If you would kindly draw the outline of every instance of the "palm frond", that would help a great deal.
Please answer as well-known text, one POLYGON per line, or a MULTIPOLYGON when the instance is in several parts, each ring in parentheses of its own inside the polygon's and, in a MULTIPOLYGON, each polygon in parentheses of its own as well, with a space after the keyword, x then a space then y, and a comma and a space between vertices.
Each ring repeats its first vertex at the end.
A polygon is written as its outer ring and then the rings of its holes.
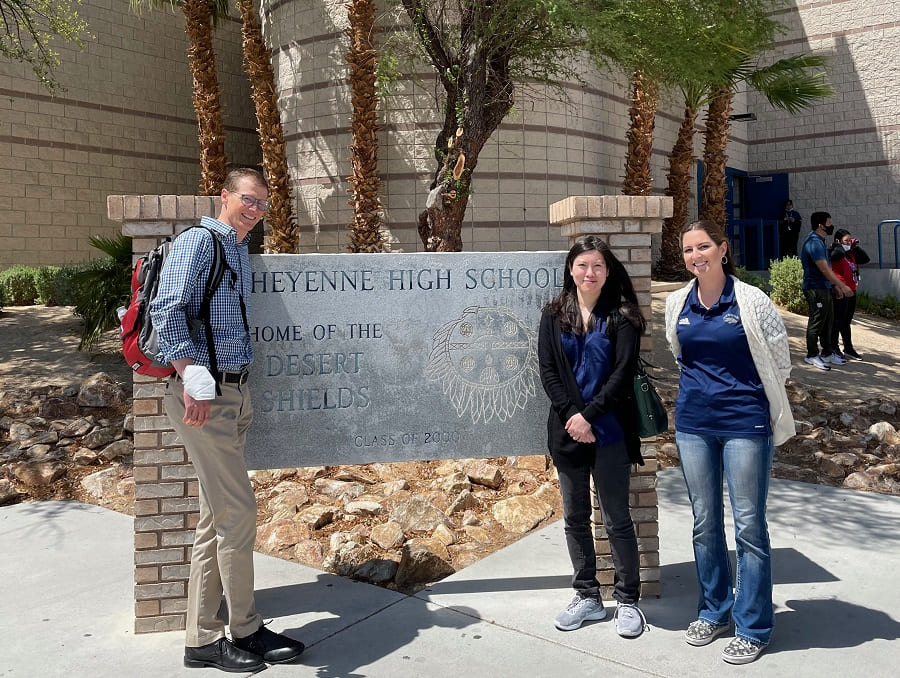
POLYGON ((113 237, 99 236, 91 236, 89 240, 90 244, 118 262, 130 262, 132 254, 132 238, 122 235, 118 235, 113 237))
MULTIPOLYGON (((140 15, 144 9, 154 10, 167 6, 173 9, 181 6, 181 0, 129 0, 129 8, 131 12, 140 15)), ((209 0, 209 4, 213 23, 214 26, 218 26, 219 22, 229 16, 229 12, 230 4, 228 0, 209 0)))
POLYGON ((828 82, 826 73, 823 69, 826 62, 824 58, 818 55, 799 55, 779 60, 768 66, 757 69, 750 74, 746 81, 752 88, 764 95, 773 106, 794 114, 812 105, 818 100, 833 95, 833 89, 828 82))

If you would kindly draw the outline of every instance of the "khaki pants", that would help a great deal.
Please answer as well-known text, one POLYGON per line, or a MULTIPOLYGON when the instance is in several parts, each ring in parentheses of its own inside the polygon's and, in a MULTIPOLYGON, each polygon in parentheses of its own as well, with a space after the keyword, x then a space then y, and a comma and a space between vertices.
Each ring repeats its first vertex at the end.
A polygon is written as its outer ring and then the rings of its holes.
POLYGON ((222 395, 213 400, 209 421, 201 428, 188 426, 182 422, 184 412, 183 383, 173 376, 168 381, 165 397, 166 411, 175 430, 183 442, 199 479, 199 517, 191 558, 186 621, 186 646, 196 647, 212 643, 225 635, 225 621, 218 614, 224 594, 228 610, 228 624, 232 637, 245 637, 255 632, 263 621, 255 610, 254 589, 253 548, 255 542, 257 506, 244 459, 247 431, 252 420, 253 412, 247 384, 221 384, 222 395))

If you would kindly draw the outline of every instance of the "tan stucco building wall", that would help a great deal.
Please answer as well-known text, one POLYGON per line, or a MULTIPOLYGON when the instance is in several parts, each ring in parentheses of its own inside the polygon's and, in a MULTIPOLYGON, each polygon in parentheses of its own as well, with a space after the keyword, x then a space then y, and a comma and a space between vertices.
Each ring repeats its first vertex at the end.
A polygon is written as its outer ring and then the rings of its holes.
MULTIPOLYGON (((97 37, 80 53, 62 49, 60 77, 70 90, 51 99, 22 64, 0 63, 0 203, 6 218, 0 222, 0 269, 13 263, 44 264, 80 261, 99 253, 88 244, 89 235, 115 233, 115 226, 104 217, 106 194, 189 194, 195 192, 199 173, 195 118, 191 102, 182 17, 167 9, 136 16, 103 0, 86 0, 83 11, 97 37)), ((742 92, 735 98, 734 113, 753 112, 757 120, 732 124, 729 165, 752 174, 788 172, 793 203, 805 218, 823 208, 875 250, 875 225, 880 219, 900 218, 900 118, 896 105, 898 74, 894 48, 900 25, 900 0, 872 4, 866 0, 794 0, 776 15, 788 29, 778 40, 778 56, 814 50, 829 57, 829 79, 837 94, 797 117, 775 111, 758 94, 742 92)), ((467 250, 557 249, 567 244, 547 222, 547 206, 570 195, 613 194, 620 190, 624 161, 628 97, 626 76, 605 77, 586 69, 587 87, 573 81, 564 87, 565 97, 534 88, 518 92, 516 107, 480 155, 463 233, 467 250)), ((343 0, 263 0, 262 24, 273 53, 303 251, 343 252, 347 241, 350 107, 344 56, 346 16, 343 0)), ((418 77, 399 82, 382 106, 379 160, 386 220, 398 250, 422 250, 415 228, 435 166, 431 147, 439 129, 433 96, 435 82, 423 69, 418 77)), ((224 95, 229 161, 251 165, 259 160, 247 82, 240 69, 239 24, 227 20, 217 31, 216 45, 224 95)), ((657 120, 653 160, 654 193, 664 193, 668 158, 683 112, 678 96, 665 94, 657 120)), ((699 157, 703 140, 698 133, 694 149, 699 157)))
MULTIPOLYGON (((900 219, 900 107, 896 104, 900 89, 900 65, 896 47, 900 38, 900 5, 899 1, 839 0, 819 1, 795 0, 777 15, 788 30, 777 41, 777 56, 787 56, 810 51, 827 56, 829 81, 836 94, 810 110, 794 116, 775 111, 755 93, 748 96, 748 107, 757 114, 758 120, 747 125, 750 173, 788 172, 791 197, 807 228, 812 211, 823 210, 831 213, 835 224, 858 235, 871 255, 877 254, 876 225, 882 219, 900 219)), ((893 260, 893 245, 888 248, 893 260)))
MULTIPOLYGON (((55 75, 67 90, 52 98, 24 64, 0 60, 0 214, 0 270, 14 264, 39 265, 77 263, 102 254, 88 243, 91 235, 114 236, 119 228, 106 217, 106 196, 117 193, 195 194, 199 181, 199 150, 196 119, 191 100, 191 77, 186 58, 187 41, 182 13, 167 8, 136 15, 128 11, 128 2, 114 3, 109 0, 84 0, 78 12, 86 19, 95 38, 86 40, 83 52, 55 43, 61 63, 55 75)), ((249 86, 241 67, 240 24, 226 19, 216 31, 215 41, 226 126, 226 152, 231 163, 259 164, 259 154, 249 86)))

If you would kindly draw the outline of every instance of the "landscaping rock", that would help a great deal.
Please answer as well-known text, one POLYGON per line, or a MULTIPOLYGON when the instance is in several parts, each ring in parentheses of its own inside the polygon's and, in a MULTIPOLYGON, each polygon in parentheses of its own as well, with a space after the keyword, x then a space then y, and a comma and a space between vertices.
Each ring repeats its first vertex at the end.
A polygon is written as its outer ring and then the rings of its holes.
POLYGON ((134 449, 132 441, 128 439, 122 439, 114 442, 107 446, 100 452, 100 456, 107 461, 111 461, 118 458, 132 456, 134 449))
POLYGON ((489 463, 479 460, 469 463, 466 467, 466 473, 470 481, 473 483, 494 489, 499 488, 503 480, 503 475, 501 469, 489 463))
POLYGON ((116 490, 119 479, 118 469, 115 467, 110 467, 84 477, 81 481, 82 487, 93 496, 98 499, 108 497, 116 490))
POLYGON ((518 534, 522 534, 529 531, 552 515, 552 508, 537 498, 528 495, 513 497, 499 501, 492 507, 492 516, 507 530, 518 534))
POLYGON ((397 522, 389 521, 372 527, 369 537, 371 541, 384 550, 390 550, 399 546, 404 542, 404 534, 401 527, 397 522))
POLYGON ((391 513, 390 517, 391 521, 398 523, 405 532, 429 532, 442 524, 450 526, 448 518, 441 510, 425 499, 418 497, 412 497, 397 505, 391 513))
MULTIPOLYGON (((411 540, 405 544, 402 550, 400 563, 394 579, 399 588, 404 588, 439 580, 455 572, 454 568, 447 560, 449 554, 445 555, 436 549, 435 545, 421 540, 411 540)), ((445 554, 447 549, 441 547, 445 554)))
POLYGON ((84 407, 105 408, 120 405, 125 401, 125 393, 121 388, 108 374, 101 372, 93 375, 80 384, 77 400, 77 405, 84 407))

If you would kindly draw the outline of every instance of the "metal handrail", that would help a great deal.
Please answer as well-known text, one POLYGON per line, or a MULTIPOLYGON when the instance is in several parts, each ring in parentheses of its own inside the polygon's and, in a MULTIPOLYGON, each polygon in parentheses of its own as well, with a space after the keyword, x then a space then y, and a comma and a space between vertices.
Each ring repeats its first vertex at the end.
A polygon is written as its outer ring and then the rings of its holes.
POLYGON ((898 231, 900 231, 900 220, 896 219, 884 220, 879 223, 877 227, 878 252, 879 260, 879 269, 884 268, 883 261, 882 232, 882 226, 893 223, 894 225, 894 267, 900 267, 900 242, 898 242, 898 231))

